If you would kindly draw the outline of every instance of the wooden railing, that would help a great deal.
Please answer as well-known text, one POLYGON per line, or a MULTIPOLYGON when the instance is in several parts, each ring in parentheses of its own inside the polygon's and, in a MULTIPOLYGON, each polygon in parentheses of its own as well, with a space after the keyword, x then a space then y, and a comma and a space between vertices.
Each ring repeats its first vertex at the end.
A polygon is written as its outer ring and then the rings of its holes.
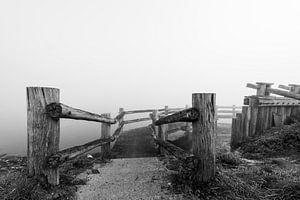
MULTIPOLYGON (((54 88, 34 87, 27 87, 27 108, 28 162, 28 174, 35 177, 46 176, 49 183, 55 185, 59 185, 59 168, 62 164, 100 146, 102 154, 109 154, 115 143, 122 133, 125 125, 134 123, 150 121, 149 123, 152 130, 154 139, 161 148, 165 149, 173 154, 181 160, 196 158, 202 162, 202 168, 204 171, 200 178, 204 182, 214 174, 214 155, 214 129, 217 117, 217 112, 222 113, 228 113, 232 117, 239 112, 240 107, 232 106, 221 106, 216 109, 214 94, 193 94, 193 107, 186 106, 181 108, 170 108, 166 106, 160 109, 129 110, 119 109, 119 113, 112 119, 110 113, 98 114, 85 111, 62 104, 59 100, 59 89, 54 88), (101 123, 101 133, 100 138, 82 145, 72 147, 67 149, 59 150, 60 126, 60 118, 79 120, 92 121, 101 123), (179 130, 192 132, 195 137, 193 141, 193 153, 185 151, 175 146, 167 141, 168 135, 179 130), (148 117, 132 118, 125 120, 126 115, 142 114, 146 113, 148 117), (112 132, 112 124, 117 126, 114 132, 112 132)), ((220 114, 219 118, 223 117, 220 114)))
POLYGON ((194 165, 198 170, 196 177, 199 181, 204 183, 209 181, 215 174, 215 136, 216 118, 215 120, 216 113, 215 98, 215 94, 204 93, 206 94, 192 94, 193 103, 192 108, 188 108, 174 113, 166 116, 159 117, 158 111, 154 111, 151 116, 153 120, 153 124, 152 128, 154 141, 160 146, 162 154, 166 151, 170 153, 179 159, 186 163, 192 161, 194 165), (192 132, 193 137, 192 144, 192 152, 188 152, 178 147, 167 141, 166 136, 166 126, 170 123, 175 123, 177 122, 191 122, 193 127, 192 132))
POLYGON ((270 86, 274 85, 271 83, 265 83, 259 82, 255 84, 248 83, 247 86, 248 87, 256 90, 256 95, 250 96, 245 97, 244 101, 244 105, 242 108, 242 113, 236 115, 236 118, 232 120, 232 130, 231 145, 233 148, 250 136, 254 136, 262 133, 266 130, 274 126, 279 126, 283 125, 286 119, 291 116, 296 115, 300 112, 300 85, 291 84, 288 86, 283 85, 279 85, 279 89, 274 89, 270 86), (271 94, 279 95, 284 97, 271 96, 271 94))

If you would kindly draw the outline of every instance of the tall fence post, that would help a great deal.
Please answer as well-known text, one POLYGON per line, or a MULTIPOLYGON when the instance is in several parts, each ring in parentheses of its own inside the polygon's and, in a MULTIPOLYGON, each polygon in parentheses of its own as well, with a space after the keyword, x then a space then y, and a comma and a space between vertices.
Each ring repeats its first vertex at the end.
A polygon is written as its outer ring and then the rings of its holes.
POLYGON ((59 173, 58 168, 52 169, 47 168, 47 157, 57 152, 59 149, 60 125, 59 120, 55 120, 47 116, 46 111, 46 105, 52 103, 59 103, 59 89, 54 88, 34 87, 27 87, 27 140, 28 138, 27 149, 28 176, 37 178, 42 181, 45 176, 48 182, 53 185, 59 185, 59 173))
POLYGON ((193 128, 192 133, 192 152, 198 159, 197 165, 197 169, 198 169, 196 174, 197 178, 200 182, 207 182, 214 177, 216 169, 215 162, 216 162, 216 158, 215 141, 216 137, 215 133, 216 101, 216 95, 213 93, 194 93, 192 96, 192 103, 193 107, 199 110, 200 115, 198 120, 192 123, 193 128))
POLYGON ((296 84, 289 84, 290 88, 290 92, 294 93, 295 94, 300 94, 300 85, 296 84))
POLYGON ((235 118, 236 118, 236 105, 233 105, 232 110, 232 115, 233 113, 232 117, 235 118))
POLYGON ((154 134, 157 138, 158 134, 158 128, 155 124, 155 123, 158 119, 158 110, 153 110, 152 115, 150 115, 150 116, 152 120, 152 125, 154 133, 154 134))
MULTIPOLYGON (((101 138, 109 138, 111 135, 111 125, 107 123, 101 123, 101 138)), ((101 153, 105 156, 109 155, 110 151, 110 143, 108 143, 102 146, 101 147, 101 153)), ((104 114, 101 115, 108 118, 110 118, 110 113, 106 113, 104 114)))
POLYGON ((270 96, 270 94, 267 89, 271 87, 273 84, 273 83, 258 82, 256 83, 259 87, 257 90, 257 94, 255 95, 260 96, 270 96))

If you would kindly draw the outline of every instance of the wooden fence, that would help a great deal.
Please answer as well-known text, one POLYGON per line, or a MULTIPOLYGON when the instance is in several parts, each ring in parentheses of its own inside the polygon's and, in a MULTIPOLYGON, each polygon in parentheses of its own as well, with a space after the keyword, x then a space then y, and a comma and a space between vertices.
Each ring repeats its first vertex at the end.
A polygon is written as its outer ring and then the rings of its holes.
POLYGON ((232 128, 231 147, 234 148, 241 142, 243 142, 247 137, 262 134, 266 130, 272 127, 276 126, 280 126, 284 124, 288 117, 295 115, 300 112, 300 85, 296 85, 292 84, 288 86, 281 85, 278 87, 282 89, 275 89, 271 88, 272 83, 265 83, 259 82, 255 84, 248 83, 247 86, 248 87, 256 90, 256 95, 246 96, 244 100, 244 105, 242 108, 242 113, 236 115, 236 118, 232 120, 232 128), (274 96, 270 96, 270 94, 278 95, 283 97, 274 96))
MULTIPOLYGON (((232 117, 239 112, 240 107, 232 106, 221 106, 217 108, 215 105, 215 94, 192 94, 192 109, 187 106, 180 108, 170 108, 167 106, 161 109, 129 110, 119 109, 119 113, 112 119, 110 113, 98 114, 93 113, 74 108, 60 103, 59 98, 59 89, 54 88, 34 87, 27 87, 27 125, 28 147, 27 151, 28 161, 28 174, 37 178, 46 177, 48 182, 53 185, 59 185, 59 166, 65 162, 75 158, 95 148, 101 146, 101 153, 105 154, 110 152, 116 141, 123 131, 124 125, 129 124, 146 121, 150 121, 150 126, 153 131, 153 136, 155 141, 161 148, 162 152, 170 152, 181 160, 197 160, 199 171, 199 180, 206 182, 215 175, 215 130, 217 117, 217 111, 229 114, 232 117), (70 119, 92 121, 101 123, 101 133, 100 138, 82 145, 69 148, 63 150, 59 150, 60 129, 60 118, 66 118, 70 119), (173 145, 167 141, 168 134, 181 130, 192 132, 193 143, 192 146, 192 152, 187 152, 173 145), (140 114, 147 113, 147 117, 125 120, 126 115, 140 114), (111 131, 114 123, 117 127, 114 132, 111 131)), ((218 118, 222 118, 221 114, 218 118)))

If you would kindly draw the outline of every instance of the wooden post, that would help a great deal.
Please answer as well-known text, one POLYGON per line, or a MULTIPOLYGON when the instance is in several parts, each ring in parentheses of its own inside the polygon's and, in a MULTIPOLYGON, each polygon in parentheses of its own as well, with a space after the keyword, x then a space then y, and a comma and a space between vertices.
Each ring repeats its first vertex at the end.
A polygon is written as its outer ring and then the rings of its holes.
POLYGON ((272 88, 270 87, 274 84, 272 83, 268 83, 260 82, 255 83, 258 85, 257 94, 255 95, 260 96, 270 96, 270 94, 267 89, 270 88, 272 88))
POLYGON ((296 84, 289 84, 290 88, 290 92, 294 93, 295 94, 300 94, 300 85, 296 84))
MULTIPOLYGON (((106 123, 102 123, 101 126, 101 139, 108 138, 110 138, 111 134, 111 125, 106 123)), ((110 143, 106 143, 108 144, 101 146, 101 153, 105 156, 107 156, 110 152, 110 143)), ((110 113, 106 113, 104 114, 101 115, 108 118, 110 118, 110 113)))
POLYGON ((231 151, 233 151, 235 149, 236 145, 236 130, 237 128, 236 123, 236 119, 234 119, 236 118, 232 119, 231 136, 231 141, 230 145, 231 147, 231 151))
POLYGON ((59 173, 58 168, 54 169, 47 168, 47 157, 55 153, 59 150, 59 146, 60 126, 59 120, 55 120, 47 116, 46 111, 46 105, 52 103, 59 103, 59 89, 54 88, 34 87, 27 87, 27 135, 28 139, 27 148, 28 174, 30 177, 34 177, 41 181, 46 180, 42 177, 46 177, 48 182, 53 185, 59 185, 59 173))
POLYGON ((160 128, 156 126, 155 123, 158 119, 159 118, 158 115, 158 110, 154 110, 152 113, 152 118, 151 116, 153 129, 154 130, 154 134, 157 138, 158 134, 158 128, 160 128))
POLYGON ((258 97, 256 96, 252 96, 250 97, 249 98, 249 103, 248 112, 250 113, 249 126, 249 136, 254 136, 256 133, 257 120, 258 112, 258 97))
POLYGON ((232 110, 233 114, 232 117, 235 118, 236 118, 236 107, 237 106, 233 105, 232 110))
MULTIPOLYGON (((169 126, 170 125, 166 124, 162 126, 161 125, 162 131, 162 132, 163 141, 165 141, 169 138, 168 137, 167 131, 169 130, 169 126)), ((165 114, 168 115, 169 113, 169 109, 167 105, 165 107, 165 114)))
POLYGON ((192 102, 193 108, 199 109, 200 115, 198 120, 192 123, 193 128, 192 133, 192 153, 198 158, 197 167, 198 169, 196 173, 197 179, 201 182, 207 182, 215 176, 216 166, 215 164, 216 160, 216 156, 215 141, 216 137, 215 133, 216 101, 216 95, 213 93, 194 93, 192 96, 192 102))
MULTIPOLYGON (((119 120, 119 124, 121 124, 124 120, 124 116, 122 116, 119 120)), ((119 108, 119 114, 120 114, 124 112, 124 108, 119 108)))

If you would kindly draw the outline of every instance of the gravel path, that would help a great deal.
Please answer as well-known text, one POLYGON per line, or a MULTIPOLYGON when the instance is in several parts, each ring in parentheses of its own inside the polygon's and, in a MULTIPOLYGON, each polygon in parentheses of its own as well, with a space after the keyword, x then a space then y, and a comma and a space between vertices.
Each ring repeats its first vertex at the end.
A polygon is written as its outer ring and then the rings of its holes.
POLYGON ((172 194, 168 191, 168 187, 170 187, 170 183, 168 181, 168 175, 175 172, 167 170, 164 166, 162 162, 155 157, 150 157, 146 158, 137 158, 115 159, 110 163, 103 166, 96 165, 93 167, 101 173, 87 175, 88 179, 88 183, 79 188, 77 192, 77 196, 78 200, 126 200, 137 199, 141 200, 168 199, 185 199, 181 194, 172 194))

